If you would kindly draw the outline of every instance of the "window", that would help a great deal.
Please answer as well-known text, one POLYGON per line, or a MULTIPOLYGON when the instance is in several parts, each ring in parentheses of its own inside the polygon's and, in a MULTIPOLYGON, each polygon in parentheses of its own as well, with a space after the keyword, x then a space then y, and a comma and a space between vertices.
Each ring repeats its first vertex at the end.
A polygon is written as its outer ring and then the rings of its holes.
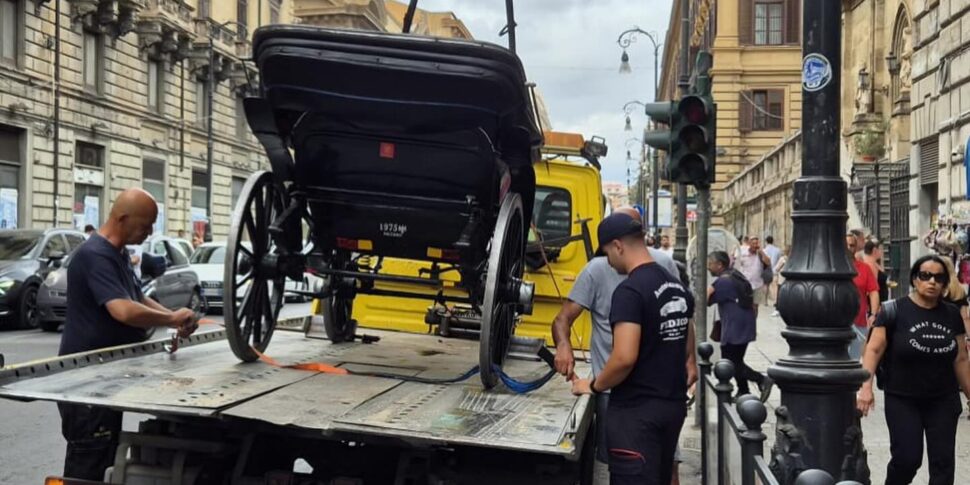
POLYGON ((21 131, 5 129, 0 126, 0 229, 18 228, 20 169, 22 165, 21 158, 21 131))
POLYGON ((148 105, 151 110, 160 113, 164 113, 164 100, 165 84, 164 69, 161 62, 150 60, 148 63, 148 105))
POLYGON ((231 208, 234 209, 236 205, 246 181, 246 179, 241 177, 232 177, 231 182, 231 208))
MULTIPOLYGON (((537 186, 535 195, 534 210, 533 210, 535 226, 544 242, 550 242, 570 237, 572 224, 571 211, 571 198, 568 191, 557 188, 537 186)), ((552 246, 561 246, 566 245, 561 241, 557 244, 553 242, 552 246)))
POLYGON ((145 159, 143 162, 143 188, 155 198, 158 206, 158 215, 153 228, 154 233, 164 234, 166 225, 165 204, 166 200, 165 179, 165 162, 160 160, 145 159))
POLYGON ((740 95, 739 126, 741 131, 775 131, 784 129, 784 90, 754 90, 752 91, 742 91, 740 95))
POLYGON ((740 10, 738 18, 739 40, 742 45, 750 45, 769 46, 789 44, 798 46, 801 42, 800 34, 801 0, 739 0, 739 6, 740 10))
POLYGON ((755 2, 754 29, 754 40, 756 45, 778 45, 784 42, 783 38, 784 8, 783 4, 779 2, 755 2))
POLYGON ((193 170, 192 175, 192 182, 191 205, 193 209, 202 209, 207 211, 207 196, 209 184, 209 177, 206 172, 193 170))
POLYGON ((204 125, 207 121, 209 107, 208 100, 208 83, 205 81, 198 81, 196 84, 196 120, 199 125, 204 125))
POLYGON ((210 0, 199 0, 198 9, 198 16, 201 18, 206 18, 211 17, 211 13, 210 0))
POLYGON ((279 2, 271 0, 269 5, 270 9, 270 24, 275 24, 279 23, 280 10, 280 6, 279 2))
POLYGON ((102 187, 94 185, 84 184, 75 184, 74 189, 75 194, 73 208, 75 228, 79 230, 83 230, 84 226, 89 224, 95 227, 99 227, 101 223, 100 214, 101 216, 100 206, 102 187))
POLYGON ((75 148, 75 164, 90 167, 94 167, 103 168, 104 164, 104 148, 101 146, 85 142, 77 141, 75 148))
POLYGON ((239 40, 246 40, 248 36, 248 0, 237 0, 237 21, 241 25, 237 26, 239 40))
POLYGON ((83 78, 84 88, 89 91, 100 94, 102 90, 102 73, 104 62, 104 52, 103 39, 100 34, 85 31, 83 35, 83 78))
POLYGON ((66 237, 69 247, 69 251, 73 252, 76 249, 86 240, 83 236, 71 233, 73 234, 65 234, 65 239, 66 237))
POLYGON ((53 253, 58 252, 63 255, 69 253, 68 248, 62 235, 60 234, 55 234, 50 237, 43 249, 41 256, 43 258, 49 258, 53 253))
POLYGON ((17 65, 18 61, 20 46, 21 42, 19 42, 21 21, 20 8, 20 0, 0 0, 0 64, 17 65))

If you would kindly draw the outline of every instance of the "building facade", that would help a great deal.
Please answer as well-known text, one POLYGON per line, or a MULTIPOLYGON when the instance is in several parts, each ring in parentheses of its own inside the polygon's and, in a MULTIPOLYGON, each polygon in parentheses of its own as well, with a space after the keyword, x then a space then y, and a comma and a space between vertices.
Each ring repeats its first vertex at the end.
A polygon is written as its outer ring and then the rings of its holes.
MULTIPOLYGON (((294 14, 300 23, 330 27, 387 32, 402 32, 407 8, 407 3, 390 0, 293 0, 295 4, 294 14)), ((432 12, 418 8, 415 13, 409 33, 446 38, 473 39, 471 33, 460 19, 452 12, 432 12)))
POLYGON ((911 107, 911 133, 912 147, 909 168, 912 175, 909 187, 911 249, 914 256, 930 251, 922 243, 922 237, 936 225, 941 214, 967 211, 967 148, 970 143, 970 0, 929 1, 923 0, 910 0, 910 28, 912 51, 911 68, 912 82, 902 84, 910 89, 907 100, 911 107))
MULTIPOLYGON (((947 147, 940 146, 936 130, 922 134, 911 121, 911 111, 924 110, 925 103, 914 104, 915 55, 912 18, 908 1, 853 0, 843 2, 842 111, 842 143, 840 157, 840 171, 849 186, 849 227, 864 229, 889 245, 887 264, 897 278, 919 250, 916 236, 926 230, 940 206, 939 180, 946 180, 943 168, 937 168, 939 158, 927 161, 930 170, 921 171, 919 157, 921 144, 928 146, 933 156, 939 157, 947 147)), ((755 169, 744 171, 730 181, 725 194, 728 224, 736 232, 763 234, 775 232, 778 240, 781 233, 771 227, 790 226, 791 177, 772 177, 773 165, 800 171, 801 146, 799 137, 792 137, 783 141, 757 164, 755 169), (793 153, 795 160, 775 157, 781 153, 793 153), (784 211, 776 208, 775 203, 785 203, 784 211)), ((921 59, 921 69, 928 69, 925 59, 921 59)))
POLYGON ((181 229, 190 231, 194 223, 211 220, 213 236, 221 238, 228 232, 231 208, 249 173, 266 167, 262 149, 247 127, 241 101, 257 87, 254 66, 241 60, 250 57, 250 35, 258 25, 292 21, 290 0, 238 0, 234 2, 203 0, 64 0, 49 2, 0 0, 0 227, 98 226, 104 221, 111 203, 120 190, 142 186, 156 197, 161 211, 155 231, 172 234, 181 229), (211 164, 207 148, 210 118, 213 143, 211 164), (208 90, 209 72, 214 85, 208 90))
MULTIPOLYGON (((800 128, 801 112, 801 97, 800 0, 729 0, 725 1, 693 0, 691 4, 690 58, 691 70, 698 50, 709 50, 713 55, 714 62, 711 72, 713 97, 717 106, 717 173, 711 190, 712 208, 712 226, 725 225, 729 210, 724 197, 724 188, 729 181, 758 160, 780 141, 789 137, 800 128)), ((680 32, 680 2, 674 0, 662 61, 660 99, 678 99, 680 32)))

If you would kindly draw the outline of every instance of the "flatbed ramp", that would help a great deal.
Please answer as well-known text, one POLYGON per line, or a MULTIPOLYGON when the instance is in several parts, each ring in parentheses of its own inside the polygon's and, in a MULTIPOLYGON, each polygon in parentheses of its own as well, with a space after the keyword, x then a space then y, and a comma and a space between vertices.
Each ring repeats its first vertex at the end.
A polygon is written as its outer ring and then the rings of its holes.
MULTIPOLYGON (((591 414, 589 398, 571 396, 569 384, 557 377, 535 392, 517 395, 501 387, 485 392, 477 376, 457 384, 429 384, 366 376, 328 374, 278 367, 262 362, 240 363, 229 349, 222 330, 193 335, 174 355, 167 354, 162 340, 22 364, 0 370, 0 397, 26 401, 37 400, 91 404, 159 416, 211 417, 226 420, 250 420, 330 437, 379 436, 403 440, 416 445, 471 445, 548 454, 576 461, 591 414)), ((359 371, 374 371, 431 378, 451 378, 462 375, 477 363, 478 342, 385 331, 367 330, 367 334, 380 337, 380 341, 369 345, 358 342, 335 345, 328 341, 305 338, 302 333, 277 331, 267 352, 282 364, 321 362, 359 371)), ((536 379, 549 371, 542 361, 510 360, 504 370, 522 381, 536 379)), ((579 364, 578 372, 586 372, 585 364, 579 364)))

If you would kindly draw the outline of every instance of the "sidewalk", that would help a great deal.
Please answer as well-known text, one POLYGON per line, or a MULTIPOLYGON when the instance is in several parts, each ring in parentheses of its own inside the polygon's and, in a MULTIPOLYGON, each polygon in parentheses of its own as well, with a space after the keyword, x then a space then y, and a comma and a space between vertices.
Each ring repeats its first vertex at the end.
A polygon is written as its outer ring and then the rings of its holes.
MULTIPOLYGON (((746 355, 746 362, 757 371, 765 372, 770 365, 787 355, 788 345, 779 332, 785 327, 781 318, 771 316, 773 308, 761 308, 758 321, 758 340, 750 346, 746 355)), ((876 408, 862 421, 865 445, 868 451, 868 461, 873 485, 882 485, 886 477, 886 466, 890 458, 889 437, 883 410, 883 397, 881 391, 876 390, 876 408)), ((681 484, 700 484, 700 429, 694 427, 693 408, 681 435, 681 444, 685 460, 680 469, 681 484)), ((962 484, 970 483, 970 422, 965 411, 959 422, 957 434, 955 483, 962 484)), ((765 444, 766 457, 774 440, 775 417, 774 410, 781 404, 781 391, 776 387, 767 403, 768 417, 763 429, 768 438, 765 444)), ((927 460, 924 453, 923 465, 912 484, 923 485, 928 484, 927 460)), ((721 357, 715 351, 714 363, 721 357)))

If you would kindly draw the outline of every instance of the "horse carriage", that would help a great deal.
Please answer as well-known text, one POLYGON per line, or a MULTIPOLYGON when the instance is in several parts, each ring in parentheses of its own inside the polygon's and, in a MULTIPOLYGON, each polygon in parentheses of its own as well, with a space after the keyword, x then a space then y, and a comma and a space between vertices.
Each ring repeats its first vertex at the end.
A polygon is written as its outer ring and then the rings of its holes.
POLYGON ((362 293, 430 299, 471 309, 472 318, 464 318, 466 334, 480 339, 479 366, 483 384, 489 389, 497 384, 519 315, 531 312, 533 285, 523 280, 525 249, 535 193, 534 165, 543 139, 521 61, 509 49, 481 42, 298 26, 271 26, 255 31, 252 54, 260 74, 260 95, 244 101, 248 123, 268 154, 272 171, 255 173, 247 180, 234 210, 225 269, 226 329, 233 352, 244 361, 254 361, 268 347, 282 303, 285 278, 301 279, 305 270, 323 276, 324 286, 314 295, 324 302, 323 317, 329 339, 335 343, 354 340, 356 327, 351 316, 355 295, 362 293), (416 259, 430 263, 430 269, 415 275, 386 274, 380 266, 384 257, 416 259), (428 286, 429 292, 407 292, 376 288, 376 281, 403 282, 428 286), (448 273, 456 274, 461 297, 438 291, 448 273), (304 249, 304 236, 312 249, 304 249))

